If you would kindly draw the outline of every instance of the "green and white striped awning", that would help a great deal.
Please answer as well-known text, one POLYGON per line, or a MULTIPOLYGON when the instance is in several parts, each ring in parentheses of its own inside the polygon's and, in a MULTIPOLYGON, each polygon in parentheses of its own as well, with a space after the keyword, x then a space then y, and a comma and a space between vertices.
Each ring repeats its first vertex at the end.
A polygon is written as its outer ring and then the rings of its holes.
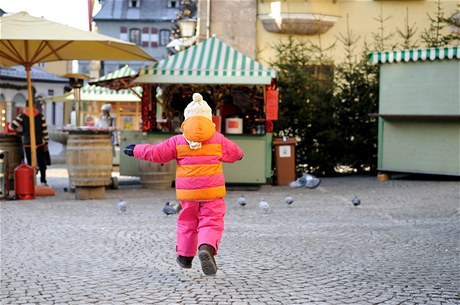
POLYGON ((135 76, 138 72, 134 70, 127 65, 125 65, 125 66, 119 69, 114 71, 94 80, 92 80, 88 83, 93 84, 97 82, 110 81, 116 79, 123 78, 127 78, 135 76))
POLYGON ((204 84, 270 84, 272 80, 276 75, 275 71, 269 68, 264 67, 259 63, 221 41, 214 36, 202 42, 150 66, 143 68, 139 71, 139 77, 134 80, 135 83, 169 83, 204 84))
POLYGON ((368 58, 374 63, 389 63, 400 62, 419 61, 453 59, 460 59, 460 47, 456 46, 451 46, 449 47, 434 48, 422 49, 417 49, 394 51, 387 51, 373 52, 368 54, 368 58))
MULTIPOLYGON (((81 88, 80 95, 81 97, 81 101, 90 101, 113 102, 140 102, 141 98, 138 96, 142 96, 142 87, 138 86, 130 88, 135 91, 138 95, 134 94, 130 89, 114 90, 110 89, 87 84, 81 88)), ((74 96, 73 91, 60 96, 56 96, 48 97, 43 99, 44 101, 65 102, 74 101, 75 97, 74 96)))

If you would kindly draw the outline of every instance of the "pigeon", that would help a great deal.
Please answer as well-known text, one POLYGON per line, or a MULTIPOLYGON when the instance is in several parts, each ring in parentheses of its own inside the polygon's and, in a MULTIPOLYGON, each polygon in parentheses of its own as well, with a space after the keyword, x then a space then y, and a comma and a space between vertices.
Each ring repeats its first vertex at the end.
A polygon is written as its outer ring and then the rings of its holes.
POLYGON ((319 186, 321 182, 321 180, 313 175, 305 174, 306 176, 306 183, 305 187, 311 189, 313 189, 319 186))
POLYGON ((354 206, 357 206, 361 204, 361 203, 360 199, 356 196, 354 196, 351 201, 354 206))
POLYGON ((264 212, 264 213, 268 213, 270 211, 270 207, 268 203, 268 202, 265 201, 263 197, 259 203, 259 206, 260 210, 264 212))
POLYGON ((126 202, 123 198, 120 198, 118 204, 118 213, 121 214, 125 213, 127 209, 126 202))
POLYGON ((294 181, 290 183, 290 187, 293 188, 305 187, 311 189, 318 187, 321 181, 320 179, 312 175, 305 173, 303 175, 294 181))
POLYGON ((163 211, 167 216, 179 213, 182 208, 180 204, 181 203, 175 202, 177 203, 172 203, 168 201, 169 202, 166 202, 164 207, 163 210, 163 211))
POLYGON ((289 206, 294 202, 294 198, 293 200, 292 196, 287 195, 284 199, 284 202, 289 206))
POLYGON ((242 194, 241 196, 238 200, 237 202, 239 206, 244 207, 246 204, 246 200, 244 196, 242 194))

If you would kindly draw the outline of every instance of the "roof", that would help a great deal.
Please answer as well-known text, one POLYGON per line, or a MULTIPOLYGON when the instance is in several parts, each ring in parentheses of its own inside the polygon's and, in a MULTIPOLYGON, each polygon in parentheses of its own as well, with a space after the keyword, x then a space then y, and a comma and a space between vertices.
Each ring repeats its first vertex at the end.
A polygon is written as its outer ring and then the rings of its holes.
MULTIPOLYGON (((142 96, 142 88, 141 86, 130 88, 137 93, 133 93, 130 89, 117 90, 113 90, 106 88, 87 84, 80 89, 81 101, 93 101, 116 102, 140 102, 141 98, 138 96, 142 96)), ((73 91, 63 95, 57 96, 48 97, 43 99, 45 101, 63 102, 68 101, 74 101, 74 96, 73 91)))
POLYGON ((243 84, 247 85, 262 84, 270 84, 272 80, 276 75, 276 71, 267 68, 213 36, 202 42, 150 66, 143 68, 139 71, 139 77, 134 80, 135 83, 176 83, 199 84, 243 84))
POLYGON ((460 46, 448 46, 448 47, 421 49, 400 50, 396 51, 379 51, 373 52, 368 54, 368 58, 374 63, 379 63, 408 62, 412 61, 414 62, 419 61, 453 59, 460 59, 460 46))
MULTIPOLYGON (((70 79, 66 78, 60 77, 54 74, 41 70, 42 69, 32 67, 31 72, 31 80, 38 82, 49 82, 64 83, 68 83, 70 79)), ((27 78, 26 72, 24 66, 13 66, 9 67, 0 67, 0 79, 9 79, 26 80, 27 78)))
POLYGON ((107 0, 104 1, 100 10, 93 18, 96 23, 99 21, 124 20, 140 21, 170 21, 176 19, 176 13, 180 12, 178 8, 167 8, 167 0, 157 0, 141 1, 139 8, 131 7, 133 8, 128 8, 128 1, 114 0, 107 0))

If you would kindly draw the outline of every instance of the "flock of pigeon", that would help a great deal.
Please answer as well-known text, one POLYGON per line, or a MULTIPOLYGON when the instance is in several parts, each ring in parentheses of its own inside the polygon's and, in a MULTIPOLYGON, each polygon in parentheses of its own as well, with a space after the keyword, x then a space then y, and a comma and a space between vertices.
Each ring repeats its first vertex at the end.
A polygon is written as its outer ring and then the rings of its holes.
MULTIPOLYGON (((262 197, 258 204, 259 209, 264 213, 270 213, 273 211, 272 210, 268 202, 263 198, 262 197)), ((238 198, 237 202, 238 206, 244 208, 247 204, 246 198, 242 195, 238 198)), ((294 200, 292 196, 288 195, 284 197, 284 202, 287 206, 291 206, 294 202, 294 200)), ((361 204, 361 203, 360 199, 356 196, 354 196, 351 201, 353 205, 353 206, 357 206, 361 204)))
MULTIPOLYGON (((311 189, 318 187, 321 181, 320 179, 312 175, 304 173, 302 177, 298 178, 297 180, 290 183, 290 187, 293 188, 305 187, 311 189)), ((182 207, 178 201, 169 201, 165 203, 163 209, 163 213, 168 216, 170 215, 177 214, 181 211, 182 207)), ((272 210, 268 202, 262 197, 258 204, 259 209, 264 213, 271 213, 272 210)), ((122 214, 126 212, 127 208, 126 201, 121 197, 118 203, 118 214, 122 214)), ((247 205, 247 201, 243 194, 237 201, 237 205, 243 208, 247 205)), ((294 202, 293 196, 288 195, 284 198, 284 202, 287 206, 291 206, 294 202)), ((355 195, 351 200, 352 206, 359 206, 361 203, 360 199, 355 195)))
MULTIPOLYGON (((268 202, 263 198, 262 197, 258 204, 259 209, 263 212, 265 213, 269 213, 272 212, 272 211, 268 202)), ((246 197, 245 199, 244 195, 240 195, 242 196, 238 198, 237 202, 238 206, 243 207, 245 207, 247 204, 246 197)), ((292 204, 294 201, 292 197, 292 196, 286 196, 284 200, 284 201, 288 206, 292 204)))

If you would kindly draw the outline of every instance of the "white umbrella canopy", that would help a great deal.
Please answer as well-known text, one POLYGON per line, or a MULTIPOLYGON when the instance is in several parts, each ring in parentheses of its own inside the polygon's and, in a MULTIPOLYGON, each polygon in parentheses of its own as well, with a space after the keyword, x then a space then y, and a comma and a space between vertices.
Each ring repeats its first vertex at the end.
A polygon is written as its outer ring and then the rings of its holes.
MULTIPOLYGON (((28 99, 29 112, 33 114, 33 100, 30 73, 31 68, 35 63, 65 60, 139 60, 156 62, 156 60, 146 53, 135 44, 92 32, 81 30, 41 18, 32 16, 24 12, 0 17, 0 66, 7 66, 21 65, 25 67, 27 75, 28 99)), ((36 147, 34 118, 30 116, 30 126, 32 161, 32 166, 36 169, 36 147)))
POLYGON ((0 65, 7 66, 34 64, 40 62, 44 62, 66 60, 139 60, 156 62, 156 60, 146 53, 135 44, 97 33, 78 29, 41 18, 32 16, 25 12, 18 12, 20 13, 0 17, 1 40, 0 57, 0 65))

